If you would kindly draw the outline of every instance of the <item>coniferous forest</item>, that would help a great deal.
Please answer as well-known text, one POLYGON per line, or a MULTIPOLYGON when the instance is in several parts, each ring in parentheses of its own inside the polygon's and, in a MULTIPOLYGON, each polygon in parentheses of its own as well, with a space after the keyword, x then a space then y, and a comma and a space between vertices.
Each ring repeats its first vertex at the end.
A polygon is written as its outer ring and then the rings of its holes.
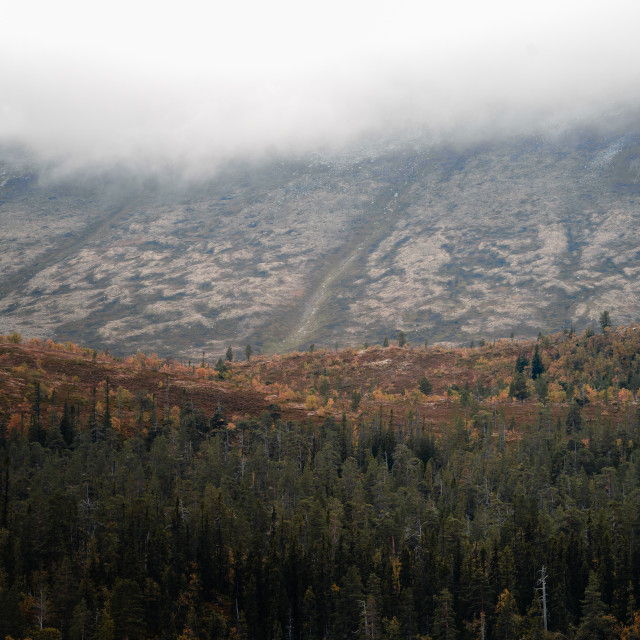
POLYGON ((80 347, 3 337, 0 354, 0 637, 84 640, 171 638, 278 640, 363 639, 449 639, 640 638, 640 422, 637 399, 640 376, 640 330, 603 328, 603 334, 566 332, 531 342, 503 341, 461 349, 397 346, 331 352, 321 349, 267 359, 247 354, 242 363, 225 360, 178 363, 140 354, 126 360, 80 347))

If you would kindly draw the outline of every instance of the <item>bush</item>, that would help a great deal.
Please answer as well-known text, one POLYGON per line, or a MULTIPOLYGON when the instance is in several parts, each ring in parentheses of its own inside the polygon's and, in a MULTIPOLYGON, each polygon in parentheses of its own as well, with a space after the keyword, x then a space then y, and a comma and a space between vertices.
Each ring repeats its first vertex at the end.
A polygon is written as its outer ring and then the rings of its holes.
POLYGON ((421 392, 425 395, 429 395, 432 391, 432 385, 428 379, 424 376, 423 376, 418 385, 421 392))

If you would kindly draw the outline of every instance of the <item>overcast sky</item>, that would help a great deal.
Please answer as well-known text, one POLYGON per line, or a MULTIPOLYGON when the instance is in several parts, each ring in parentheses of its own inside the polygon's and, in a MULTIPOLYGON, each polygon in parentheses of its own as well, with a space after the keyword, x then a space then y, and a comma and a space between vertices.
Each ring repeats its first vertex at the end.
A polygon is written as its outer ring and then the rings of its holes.
POLYGON ((635 104, 640 98, 640 4, 638 0, 433 1, 269 1, 123 0, 19 0, 3 3, 0 27, 0 141, 24 141, 42 153, 82 162, 129 160, 147 166, 168 161, 216 159, 232 156, 340 144, 367 133, 420 129, 446 136, 454 132, 517 128, 569 118, 619 103, 635 104))

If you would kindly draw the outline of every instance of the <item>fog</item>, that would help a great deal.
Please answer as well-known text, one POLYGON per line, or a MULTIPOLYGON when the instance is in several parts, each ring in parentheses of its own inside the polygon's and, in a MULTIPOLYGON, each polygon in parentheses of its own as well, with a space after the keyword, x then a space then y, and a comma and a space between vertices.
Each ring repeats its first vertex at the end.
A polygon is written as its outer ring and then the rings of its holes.
POLYGON ((224 3, 224 7, 192 0, 180 3, 117 0, 100 5, 78 0, 23 0, 4 7, 0 36, 0 143, 25 144, 44 158, 75 167, 109 163, 148 169, 182 166, 197 172, 229 159, 318 149, 333 150, 368 136, 421 134, 440 140, 474 138, 555 128, 598 114, 611 114, 640 104, 640 4, 636 1, 448 2, 352 2, 347 5, 334 0, 312 4, 285 1, 224 3))

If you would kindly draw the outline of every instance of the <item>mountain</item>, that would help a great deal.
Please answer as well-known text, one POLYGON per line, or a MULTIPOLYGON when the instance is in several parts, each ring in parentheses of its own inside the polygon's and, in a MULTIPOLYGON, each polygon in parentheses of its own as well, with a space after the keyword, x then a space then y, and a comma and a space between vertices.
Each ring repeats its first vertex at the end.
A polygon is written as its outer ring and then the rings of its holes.
POLYGON ((378 342, 402 329, 411 342, 464 342, 513 334, 524 338, 564 328, 595 326, 602 310, 609 309, 616 325, 636 321, 640 305, 637 229, 640 216, 640 119, 627 117, 619 121, 561 128, 541 134, 444 145, 420 137, 375 141, 338 152, 231 162, 213 172, 187 178, 178 171, 146 172, 120 168, 66 172, 15 150, 3 149, 0 162, 0 331, 86 343, 124 353, 138 349, 195 358, 203 352, 223 354, 229 344, 268 353, 306 347, 312 343, 333 347, 378 342))

